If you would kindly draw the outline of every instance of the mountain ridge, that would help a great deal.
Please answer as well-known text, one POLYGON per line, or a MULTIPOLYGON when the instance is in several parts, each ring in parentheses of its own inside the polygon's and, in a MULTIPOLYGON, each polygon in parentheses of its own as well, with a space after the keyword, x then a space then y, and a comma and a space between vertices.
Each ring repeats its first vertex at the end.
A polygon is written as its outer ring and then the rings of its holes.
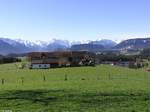
POLYGON ((67 40, 53 39, 49 41, 46 42, 44 41, 39 40, 34 42, 29 41, 20 39, 16 39, 12 40, 14 39, 4 38, 0 38, 0 41, 4 43, 2 45, 1 43, 1 47, 0 49, 2 49, 3 49, 3 46, 7 46, 6 47, 4 50, 1 50, 1 53, 0 54, 4 54, 5 56, 5 54, 16 53, 24 53, 28 52, 41 51, 48 51, 65 50, 70 50, 71 46, 76 45, 81 45, 86 43, 89 44, 92 42, 98 42, 94 44, 100 44, 96 46, 98 47, 103 46, 99 43, 97 43, 103 40, 97 41, 99 40, 95 41, 75 41, 71 42, 67 40))
POLYGON ((13 53, 20 54, 18 53, 36 52, 52 51, 56 51, 71 50, 86 50, 92 52, 98 52, 102 50, 109 49, 109 50, 114 49, 122 50, 125 49, 137 49, 150 48, 150 38, 142 38, 128 39, 121 42, 117 44, 115 41, 107 39, 104 39, 92 41, 75 41, 71 42, 67 40, 53 39, 47 42, 39 40, 34 42, 29 41, 25 40, 17 39, 15 40, 7 38, 0 38, 0 54, 5 55, 13 53))
POLYGON ((146 38, 138 38, 128 39, 121 42, 114 47, 114 48, 119 49, 139 49, 150 48, 150 37, 146 38))

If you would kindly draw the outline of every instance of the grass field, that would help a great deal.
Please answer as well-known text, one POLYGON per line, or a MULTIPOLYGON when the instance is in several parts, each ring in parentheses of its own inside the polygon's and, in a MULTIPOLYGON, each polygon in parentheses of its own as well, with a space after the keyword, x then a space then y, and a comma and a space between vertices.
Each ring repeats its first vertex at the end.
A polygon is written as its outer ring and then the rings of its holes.
POLYGON ((141 69, 137 70, 119 67, 107 65, 99 65, 95 67, 80 67, 66 68, 48 69, 40 70, 18 69, 16 68, 15 64, 5 64, 0 66, 0 112, 10 111, 11 112, 150 112, 150 72, 145 71, 141 69))

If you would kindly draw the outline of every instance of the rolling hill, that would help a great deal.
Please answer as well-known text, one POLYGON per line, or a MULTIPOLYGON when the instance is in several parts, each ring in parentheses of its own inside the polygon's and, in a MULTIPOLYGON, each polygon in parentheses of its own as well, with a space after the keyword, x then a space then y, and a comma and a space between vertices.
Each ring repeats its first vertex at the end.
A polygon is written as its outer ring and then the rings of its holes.
POLYGON ((137 49, 150 48, 150 38, 136 38, 134 39, 130 39, 123 41, 115 46, 114 48, 121 49, 137 49))

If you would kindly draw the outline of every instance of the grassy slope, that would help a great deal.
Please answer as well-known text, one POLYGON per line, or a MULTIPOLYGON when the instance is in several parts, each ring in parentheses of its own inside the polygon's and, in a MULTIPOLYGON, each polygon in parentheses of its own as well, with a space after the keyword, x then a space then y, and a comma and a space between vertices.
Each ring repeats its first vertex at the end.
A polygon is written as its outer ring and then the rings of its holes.
POLYGON ((44 70, 32 70, 26 69, 20 70, 15 67, 15 64, 7 64, 3 65, 0 65, 0 80, 5 79, 3 85, 1 80, 0 83, 0 110, 5 109, 9 109, 17 111, 28 111, 26 112, 33 111, 45 111, 43 112, 52 111, 56 112, 65 111, 81 111, 85 112, 102 111, 114 112, 127 111, 131 112, 132 111, 150 111, 150 73, 143 70, 133 70, 125 68, 117 67, 106 65, 102 65, 95 67, 83 67, 67 68, 63 68, 44 70), (45 81, 43 80, 45 76, 45 81), (67 80, 64 78, 67 77, 67 80))

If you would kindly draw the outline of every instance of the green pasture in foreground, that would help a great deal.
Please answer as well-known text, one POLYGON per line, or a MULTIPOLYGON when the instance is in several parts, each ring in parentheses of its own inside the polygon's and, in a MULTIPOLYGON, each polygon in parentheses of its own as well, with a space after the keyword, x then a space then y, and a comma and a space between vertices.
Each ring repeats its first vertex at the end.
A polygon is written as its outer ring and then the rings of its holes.
POLYGON ((141 69, 137 70, 107 65, 99 65, 95 67, 81 67, 65 68, 47 69, 39 70, 21 69, 17 69, 16 64, 5 64, 0 66, 0 112, 6 111, 19 112, 150 112, 150 73, 141 69))

